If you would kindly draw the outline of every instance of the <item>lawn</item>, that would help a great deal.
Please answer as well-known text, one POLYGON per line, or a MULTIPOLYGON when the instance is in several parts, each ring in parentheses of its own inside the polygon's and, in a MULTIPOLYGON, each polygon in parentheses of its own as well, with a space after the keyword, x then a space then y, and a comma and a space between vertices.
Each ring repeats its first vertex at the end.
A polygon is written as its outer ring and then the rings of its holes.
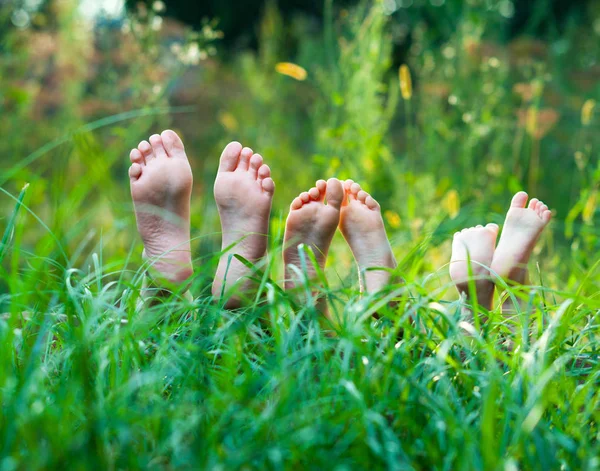
POLYGON ((541 1, 532 6, 531 22, 546 28, 512 31, 513 1, 368 1, 349 6, 327 0, 320 20, 304 14, 284 15, 274 2, 267 2, 255 24, 256 47, 242 42, 226 45, 217 18, 193 29, 169 17, 169 1, 131 7, 126 17, 83 19, 76 0, 0 3, 0 397, 0 469, 405 469, 600 470, 600 159, 600 9, 594 1, 562 19, 552 16, 541 1), (282 236, 290 201, 319 178, 334 177, 356 179, 380 202, 402 280, 382 292, 361 297, 352 256, 342 237, 336 234, 325 271, 326 283, 291 295, 282 290, 282 236), (129 191, 129 149, 166 127, 176 130, 185 142, 195 178, 192 201, 193 301, 178 292, 140 310, 145 268, 129 191), (272 213, 269 256, 254 272, 260 288, 248 305, 230 312, 209 289, 220 254, 220 224, 211 191, 222 147, 236 139, 264 155, 277 186, 272 213), (448 274, 452 235, 464 227, 502 221, 512 194, 521 189, 545 201, 553 211, 553 221, 536 248, 530 264, 530 286, 509 286, 500 281, 492 311, 474 305, 474 319, 466 318, 448 274), (515 318, 503 317, 500 306, 507 297, 520 307, 515 318), (313 288, 329 300, 329 318, 317 311, 313 288))

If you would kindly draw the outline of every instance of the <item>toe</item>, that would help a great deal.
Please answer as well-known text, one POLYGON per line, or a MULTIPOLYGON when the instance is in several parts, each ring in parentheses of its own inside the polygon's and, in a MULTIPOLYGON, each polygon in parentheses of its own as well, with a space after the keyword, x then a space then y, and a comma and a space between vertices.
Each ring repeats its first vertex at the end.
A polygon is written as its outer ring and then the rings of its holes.
POLYGON ((273 194, 275 190, 275 186, 274 182, 272 178, 268 177, 269 178, 263 179, 261 184, 263 191, 272 195, 273 194))
POLYGON ((516 193, 513 198, 511 202, 511 207, 521 208, 525 208, 527 201, 528 196, 526 192, 522 191, 521 191, 517 193, 516 193))
POLYGON ((357 197, 357 198, 360 202, 365 203, 367 197, 369 196, 368 193, 362 190, 358 192, 357 197))
POLYGON ((323 202, 325 198, 327 187, 327 182, 321 179, 316 182, 315 186, 319 193, 318 202, 323 202))
POLYGON ((164 158, 168 157, 165 149, 163 144, 161 136, 157 134, 150 136, 149 140, 153 150, 154 155, 158 158, 164 158))
POLYGON ((166 130, 161 133, 161 138, 166 152, 169 157, 174 157, 185 156, 185 151, 183 143, 179 136, 174 131, 170 130, 166 130))
POLYGON ((142 166, 138 163, 133 163, 129 169, 129 176, 132 181, 136 181, 141 176, 142 172, 142 166))
POLYGON ((233 141, 226 146, 221 155, 220 160, 219 168, 219 172, 231 172, 235 170, 238 164, 239 159, 242 148, 242 146, 239 142, 233 141))
POLYGON ((146 161, 150 160, 154 157, 152 149, 152 147, 148 141, 144 140, 139 143, 138 148, 138 149, 141 153, 146 161))
POLYGON ((375 210, 380 209, 379 203, 372 197, 369 194, 366 198, 365 203, 370 209, 375 210))
POLYGON ((299 197, 303 203, 308 203, 310 200, 310 196, 308 192, 302 192, 299 197))
POLYGON ((350 179, 348 179, 344 181, 343 180, 342 184, 344 195, 342 202, 342 206, 346 206, 348 205, 350 200, 349 197, 350 193, 350 189, 354 181, 350 179))
POLYGON ((271 175, 271 171, 269 166, 265 164, 264 164, 259 167, 258 171, 258 175, 259 179, 265 179, 270 177, 271 175))
POLYGON ((254 177, 252 178, 257 178, 258 174, 258 170, 261 166, 263 163, 263 157, 259 154, 255 154, 251 156, 249 163, 249 173, 254 177))
POLYGON ((538 206, 538 213, 540 216, 541 218, 543 215, 543 213, 549 209, 547 205, 541 202, 540 203, 538 206))
POLYGON ((493 238, 494 243, 494 247, 498 236, 499 231, 499 227, 497 224, 493 223, 489 223, 485 226, 485 230, 489 232, 493 238))
POLYGON ((344 195, 344 190, 342 184, 337 178, 332 178, 327 181, 326 197, 328 205, 333 207, 339 210, 341 208, 342 202, 344 195))
POLYGON ((320 197, 320 192, 316 187, 312 187, 308 192, 312 200, 319 201, 320 197))
POLYGON ((141 165, 145 163, 144 157, 142 153, 136 148, 137 149, 132 149, 130 153, 130 159, 132 163, 136 163, 141 165))
POLYGON ((360 185, 356 183, 352 183, 347 191, 348 198, 351 202, 357 200, 357 195, 359 191, 361 191, 360 185))
POLYGON ((493 223, 489 223, 484 227, 488 230, 498 235, 499 227, 497 224, 493 223))
POLYGON ((528 208, 533 210, 536 211, 539 201, 537 198, 532 198, 529 203, 528 208))
POLYGON ((300 197, 298 197, 294 199, 291 204, 291 209, 294 210, 300 209, 303 205, 303 202, 300 197))
POLYGON ((476 228, 479 228, 477 229, 483 228, 483 225, 477 225, 476 228))
POLYGON ((247 147, 244 147, 241 152, 240 157, 238 164, 237 169, 245 171, 247 171, 249 167, 249 163, 250 159, 253 154, 253 150, 247 147))
POLYGON ((552 212, 549 210, 545 210, 542 214, 541 218, 545 225, 546 224, 551 220, 552 216, 552 212))

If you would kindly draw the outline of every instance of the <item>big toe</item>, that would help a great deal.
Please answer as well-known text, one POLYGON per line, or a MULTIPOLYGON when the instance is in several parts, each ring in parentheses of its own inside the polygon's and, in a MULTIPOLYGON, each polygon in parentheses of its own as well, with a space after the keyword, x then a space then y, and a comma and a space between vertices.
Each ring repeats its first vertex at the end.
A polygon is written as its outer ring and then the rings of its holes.
POLYGON ((511 203, 511 207, 518 208, 525 208, 525 207, 527 203, 528 195, 525 191, 520 191, 513 196, 511 203))
POLYGON ((233 141, 226 146, 221 155, 220 160, 219 168, 219 172, 231 172, 235 170, 237 166, 242 148, 242 146, 239 142, 233 141))
POLYGON ((326 197, 327 201, 327 205, 331 206, 339 210, 341 207, 344 195, 344 189, 341 182, 337 178, 332 178, 327 181, 326 197))
POLYGON ((179 136, 174 131, 170 130, 164 130, 161 134, 162 141, 167 154, 171 157, 185 156, 185 152, 183 143, 179 136))

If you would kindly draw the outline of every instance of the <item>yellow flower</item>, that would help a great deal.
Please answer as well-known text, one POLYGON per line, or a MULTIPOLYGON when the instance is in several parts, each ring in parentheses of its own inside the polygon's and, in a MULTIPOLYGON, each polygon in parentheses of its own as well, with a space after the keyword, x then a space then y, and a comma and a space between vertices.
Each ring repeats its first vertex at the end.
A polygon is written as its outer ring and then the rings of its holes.
POLYGON ((442 202, 442 206, 446 209, 451 219, 455 219, 457 217, 460 210, 460 201, 459 196, 457 191, 451 188, 445 196, 442 202))
POLYGON ((367 157, 362 160, 363 168, 368 172, 372 172, 376 170, 375 167, 375 163, 373 159, 369 157, 367 157))
POLYGON ((525 102, 529 102, 534 98, 535 92, 535 86, 530 83, 516 83, 513 87, 513 91, 517 94, 521 96, 521 99, 525 102))
POLYGON ((395 212, 390 210, 386 210, 384 213, 385 218, 390 226, 395 229, 399 228, 401 224, 401 220, 399 215, 395 212))
POLYGON ((535 135, 536 130, 537 126, 537 109, 534 107, 530 107, 528 110, 527 114, 525 127, 528 134, 532 135, 531 136, 535 135))
POLYGON ((587 200, 585 204, 584 208, 582 212, 582 218, 585 223, 591 223, 596 210, 597 202, 597 195, 598 193, 595 189, 590 195, 587 200))
POLYGON ((587 99, 583 105, 581 111, 581 121, 584 126, 589 125, 592 119, 593 114, 596 103, 594 99, 587 99))
POLYGON ((404 64, 399 67, 399 76, 400 88, 402 97, 406 100, 410 100, 412 96, 412 81, 410 71, 407 65, 404 64))
POLYGON ((580 151, 576 151, 574 154, 575 161, 577 166, 579 170, 584 170, 586 163, 585 157, 584 153, 580 151))
POLYGON ((218 114, 218 119, 221 124, 225 128, 230 131, 234 131, 238 129, 238 121, 231 113, 225 112, 218 114))
POLYGON ((276 64, 275 69, 280 74, 288 76, 296 80, 300 81, 304 81, 307 77, 307 71, 302 67, 293 63, 287 62, 281 62, 276 64))
POLYGON ((549 133, 557 123, 560 116, 558 112, 553 109, 548 108, 542 109, 538 109, 532 106, 525 110, 522 109, 517 112, 519 126, 525 129, 528 134, 535 139, 541 139, 549 133))
POLYGON ((329 173, 334 174, 336 173, 341 166, 341 161, 338 157, 334 157, 330 160, 329 173))

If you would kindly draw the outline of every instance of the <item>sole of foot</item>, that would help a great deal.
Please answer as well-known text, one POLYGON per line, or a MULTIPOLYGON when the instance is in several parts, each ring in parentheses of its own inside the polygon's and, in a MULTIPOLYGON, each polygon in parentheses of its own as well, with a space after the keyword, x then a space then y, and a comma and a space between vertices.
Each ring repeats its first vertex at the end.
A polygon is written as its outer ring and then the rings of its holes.
POLYGON ((343 185, 345 195, 342 207, 339 227, 353 254, 358 266, 361 292, 377 292, 390 283, 391 273, 387 270, 366 270, 372 268, 379 268, 392 269, 396 268, 396 262, 386 232, 379 204, 367 192, 363 191, 360 185, 352 180, 346 180, 343 185))
MULTIPOLYGON (((214 195, 220 217, 222 229, 222 248, 224 252, 220 259, 212 290, 213 296, 220 297, 234 286, 242 293, 249 288, 249 281, 241 281, 250 274, 250 269, 236 258, 229 259, 231 254, 237 254, 254 263, 260 260, 266 253, 268 238, 270 213, 275 186, 269 166, 263 163, 263 157, 237 142, 232 142, 225 147, 221 156, 217 175, 214 186, 214 195)), ((227 298, 225 308, 235 308, 240 306, 242 301, 238 295, 227 298)))
POLYGON ((541 233, 551 220, 552 215, 546 204, 535 198, 531 199, 527 205, 528 195, 524 192, 518 192, 513 198, 505 220, 500 239, 494 255, 491 268, 497 275, 514 283, 521 284, 525 282, 529 258, 541 233))
POLYGON ((475 227, 467 228, 454 234, 451 260, 449 269, 451 278, 460 294, 469 295, 469 279, 471 275, 474 282, 478 303, 490 310, 493 300, 494 284, 489 271, 492 264, 499 227, 495 224, 490 223, 485 226, 479 225, 475 227), (469 260, 472 262, 469 271, 469 260))
MULTIPOLYGON (((332 178, 327 181, 319 180, 308 192, 304 192, 293 200, 286 223, 283 254, 286 280, 285 289, 291 289, 298 284, 297 276, 290 267, 292 265, 299 269, 303 266, 299 250, 301 244, 313 251, 319 267, 323 270, 331 242, 340 221, 340 211, 344 196, 342 184, 339 180, 332 178)), ((309 281, 316 276, 315 268, 308 259, 307 264, 307 274, 309 281)))
POLYGON ((144 245, 144 258, 151 261, 151 273, 163 281, 174 283, 182 283, 193 274, 191 259, 190 236, 190 200, 193 182, 192 171, 182 141, 176 133, 169 129, 159 134, 152 135, 149 140, 140 142, 138 146, 130 152, 131 165, 129 172, 132 199, 134 203, 137 226, 144 245))

